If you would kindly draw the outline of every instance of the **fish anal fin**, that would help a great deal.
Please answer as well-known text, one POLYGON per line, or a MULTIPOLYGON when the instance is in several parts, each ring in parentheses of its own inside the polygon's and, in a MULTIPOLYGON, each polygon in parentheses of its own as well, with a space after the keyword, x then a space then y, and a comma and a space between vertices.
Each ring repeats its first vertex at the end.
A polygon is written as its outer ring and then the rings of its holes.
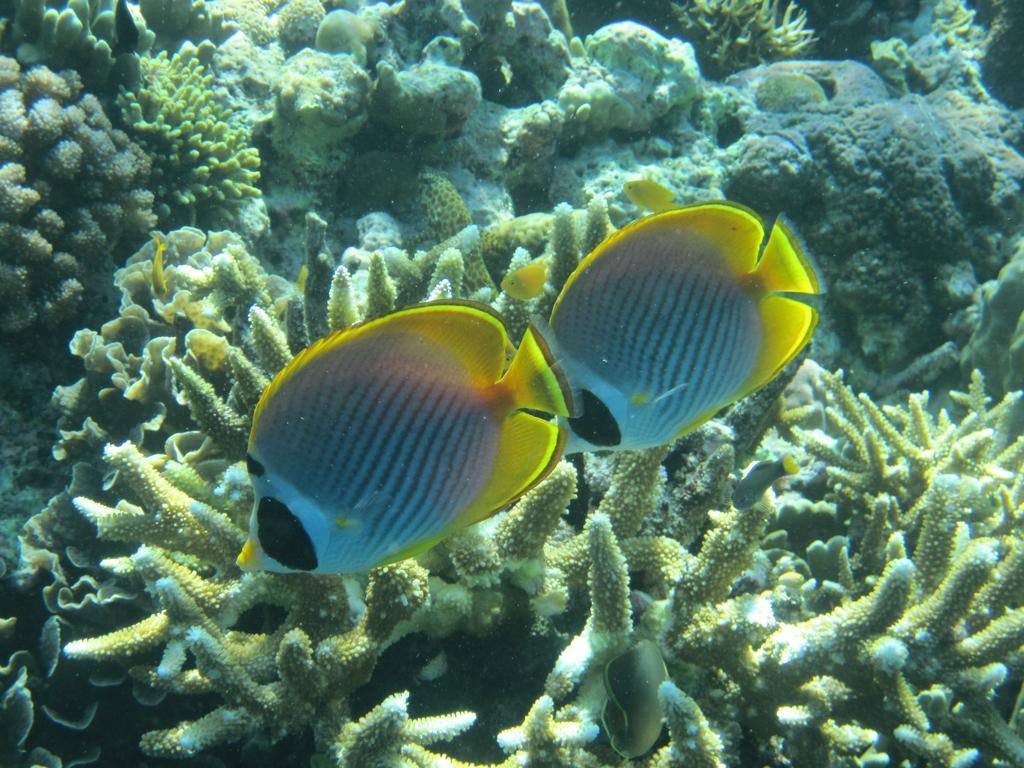
POLYGON ((562 456, 567 437, 566 432, 552 421, 548 421, 527 413, 517 412, 507 417, 499 438, 496 464, 493 474, 483 491, 458 518, 456 528, 473 524, 488 517, 507 506, 541 482, 553 469, 562 456))
POLYGON ((762 321, 763 337, 757 360, 748 378, 744 383, 735 399, 743 397, 771 380, 799 353, 810 340, 818 319, 818 312, 811 305, 780 295, 773 295, 762 298, 758 306, 762 321))
POLYGON ((500 385, 509 393, 512 408, 528 408, 556 415, 569 416, 573 410, 570 389, 561 369, 555 362, 551 352, 542 336, 531 326, 527 331, 500 385))
POLYGON ((817 294, 821 292, 820 280, 810 260, 805 254, 793 232, 780 220, 776 220, 755 271, 760 289, 765 293, 790 293, 817 294))

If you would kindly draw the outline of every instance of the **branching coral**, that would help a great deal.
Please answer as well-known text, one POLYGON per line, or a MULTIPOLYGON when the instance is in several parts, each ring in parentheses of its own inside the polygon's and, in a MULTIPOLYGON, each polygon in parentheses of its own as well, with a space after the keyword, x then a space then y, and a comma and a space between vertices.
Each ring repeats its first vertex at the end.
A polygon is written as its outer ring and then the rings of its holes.
POLYGON ((191 222, 237 205, 243 198, 259 196, 259 153, 248 142, 247 130, 233 123, 232 111, 220 106, 212 89, 213 77, 195 55, 194 49, 187 46, 171 57, 165 52, 143 60, 143 83, 135 90, 122 93, 118 99, 130 131, 154 158, 153 183, 157 196, 158 212, 163 220, 184 216, 191 222))
POLYGON ((80 79, 72 72, 57 74, 42 66, 23 71, 14 60, 0 57, 0 295, 0 331, 7 333, 57 325, 75 314, 87 294, 88 274, 108 265, 123 236, 137 238, 153 226, 152 195, 145 189, 151 164, 142 149, 120 131, 113 128, 96 97, 83 93, 80 79))
POLYGON ((727 73, 768 61, 800 57, 812 49, 815 40, 813 30, 807 27, 807 16, 794 1, 782 4, 782 0, 687 0, 686 4, 677 4, 673 6, 686 31, 696 34, 699 48, 718 73, 727 73))
MULTIPOLYGON (((150 242, 117 273, 121 316, 74 341, 88 375, 57 398, 64 415, 60 455, 81 459, 73 487, 25 530, 25 552, 54 575, 47 605, 68 615, 75 635, 64 652, 78 663, 116 660, 148 688, 213 704, 201 715, 141 735, 141 749, 150 756, 183 757, 255 737, 273 743, 311 731, 320 759, 331 753, 339 765, 469 766, 435 751, 434 742, 459 734, 475 720, 472 711, 432 719, 412 716, 421 697, 384 691, 378 666, 387 657, 389 671, 414 663, 399 651, 421 642, 448 651, 462 634, 516 654, 508 629, 525 624, 549 643, 550 658, 531 672, 536 689, 501 719, 502 764, 600 768, 621 762, 597 739, 606 665, 641 641, 657 643, 669 674, 657 693, 668 725, 668 742, 646 760, 647 767, 739 765, 746 754, 765 764, 848 765, 904 762, 912 766, 964 764, 983 750, 1009 765, 1020 764, 1021 741, 1009 725, 1008 687, 1020 684, 1019 652, 1024 641, 1023 443, 1014 428, 1019 394, 992 405, 979 377, 942 412, 918 394, 898 408, 852 394, 838 376, 807 368, 799 379, 806 405, 775 413, 781 429, 759 451, 793 453, 805 468, 796 482, 810 497, 765 495, 748 510, 730 508, 727 490, 735 456, 752 452, 778 388, 748 402, 672 447, 583 459, 584 473, 565 461, 510 510, 447 539, 419 557, 350 578, 239 572, 234 564, 252 499, 242 459, 249 416, 262 389, 301 347, 325 332, 424 298, 475 293, 520 320, 545 307, 585 246, 606 231, 606 210, 598 203, 587 215, 562 205, 544 223, 553 284, 538 298, 519 304, 471 277, 494 241, 479 235, 454 187, 443 177, 427 174, 424 183, 432 247, 413 256, 391 247, 335 268, 320 217, 307 216, 305 282, 302 289, 265 273, 235 235, 182 229, 150 242), (95 606, 91 629, 76 624, 76 604, 95 606), (75 560, 53 553, 73 530, 75 560), (120 585, 121 611, 105 608, 120 585), (352 702, 379 703, 360 717, 352 702), (162 269, 155 261, 157 244, 166 244, 162 269)), ((441 711, 481 707, 460 702, 441 711)))

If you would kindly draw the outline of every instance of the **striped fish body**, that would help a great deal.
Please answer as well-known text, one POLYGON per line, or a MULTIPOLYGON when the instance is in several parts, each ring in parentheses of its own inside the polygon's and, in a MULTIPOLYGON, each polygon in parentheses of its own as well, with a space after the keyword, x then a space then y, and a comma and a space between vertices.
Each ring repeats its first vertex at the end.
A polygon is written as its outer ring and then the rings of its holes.
POLYGON ((499 321, 483 307, 444 304, 411 309, 326 339, 300 355, 275 380, 258 405, 250 438, 249 467, 256 497, 248 541, 238 561, 243 568, 330 573, 361 571, 420 552, 450 532, 495 512, 544 477, 560 457, 564 435, 553 423, 516 411, 520 406, 567 411, 558 381, 537 345, 525 344, 503 378, 507 337, 499 321))
POLYGON ((818 281, 787 230, 778 224, 767 239, 760 219, 746 209, 726 202, 673 209, 644 218, 614 234, 585 259, 564 286, 551 316, 548 339, 574 393, 580 411, 568 421, 572 434, 567 451, 598 449, 636 449, 665 444, 700 425, 721 408, 768 381, 807 343, 816 320, 814 309, 787 294, 818 292, 818 281))

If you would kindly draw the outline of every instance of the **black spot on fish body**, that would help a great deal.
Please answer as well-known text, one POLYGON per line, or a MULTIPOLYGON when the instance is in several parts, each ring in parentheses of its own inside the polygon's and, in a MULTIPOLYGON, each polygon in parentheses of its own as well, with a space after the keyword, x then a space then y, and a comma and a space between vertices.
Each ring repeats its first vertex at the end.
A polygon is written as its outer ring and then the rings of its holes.
POLYGON ((126 0, 118 0, 115 9, 115 22, 116 42, 112 51, 114 57, 127 53, 133 53, 138 45, 140 34, 133 16, 127 5, 126 0))
POLYGON ((593 393, 588 390, 581 390, 579 404, 582 410, 581 416, 568 419, 570 429, 577 435, 596 447, 608 448, 620 445, 622 437, 621 431, 613 415, 606 405, 593 393))
POLYGON ((271 497, 262 497, 257 508, 257 528, 260 543, 265 553, 287 568, 306 571, 312 571, 318 566, 318 560, 312 542, 301 522, 288 508, 285 504, 271 497))
POLYGON ((259 477, 265 475, 265 467, 250 454, 246 453, 246 465, 248 473, 253 477, 259 477))

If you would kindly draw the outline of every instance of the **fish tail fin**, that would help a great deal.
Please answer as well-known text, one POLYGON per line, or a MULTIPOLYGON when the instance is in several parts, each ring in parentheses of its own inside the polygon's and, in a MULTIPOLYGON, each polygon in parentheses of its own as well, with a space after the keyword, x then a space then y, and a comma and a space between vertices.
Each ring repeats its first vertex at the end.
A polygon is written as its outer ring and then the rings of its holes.
POLYGON ((759 355, 753 370, 741 390, 739 397, 745 396, 773 379, 809 342, 818 320, 818 310, 799 298, 820 294, 824 291, 817 270, 800 245, 795 234, 780 218, 775 222, 754 273, 761 296, 759 306, 764 334, 759 355))
POLYGON ((783 293, 816 295, 824 292, 817 269, 800 244, 796 234, 780 216, 773 226, 754 273, 759 279, 759 284, 765 294, 783 293))
POLYGON ((818 320, 817 310, 810 305, 783 295, 770 295, 761 299, 759 307, 764 333, 758 358, 753 370, 741 389, 738 399, 755 390, 773 379, 809 342, 818 320))
POLYGON ((516 412, 507 417, 500 434, 494 474, 484 490, 459 517, 455 527, 469 525, 484 519, 509 505, 541 482, 554 468, 562 457, 568 433, 553 422, 528 413, 516 412))
POLYGON ((551 351, 543 336, 531 325, 528 329, 500 384, 511 394, 515 408, 525 408, 562 416, 572 416, 572 398, 570 389, 562 371, 555 361, 551 351))

